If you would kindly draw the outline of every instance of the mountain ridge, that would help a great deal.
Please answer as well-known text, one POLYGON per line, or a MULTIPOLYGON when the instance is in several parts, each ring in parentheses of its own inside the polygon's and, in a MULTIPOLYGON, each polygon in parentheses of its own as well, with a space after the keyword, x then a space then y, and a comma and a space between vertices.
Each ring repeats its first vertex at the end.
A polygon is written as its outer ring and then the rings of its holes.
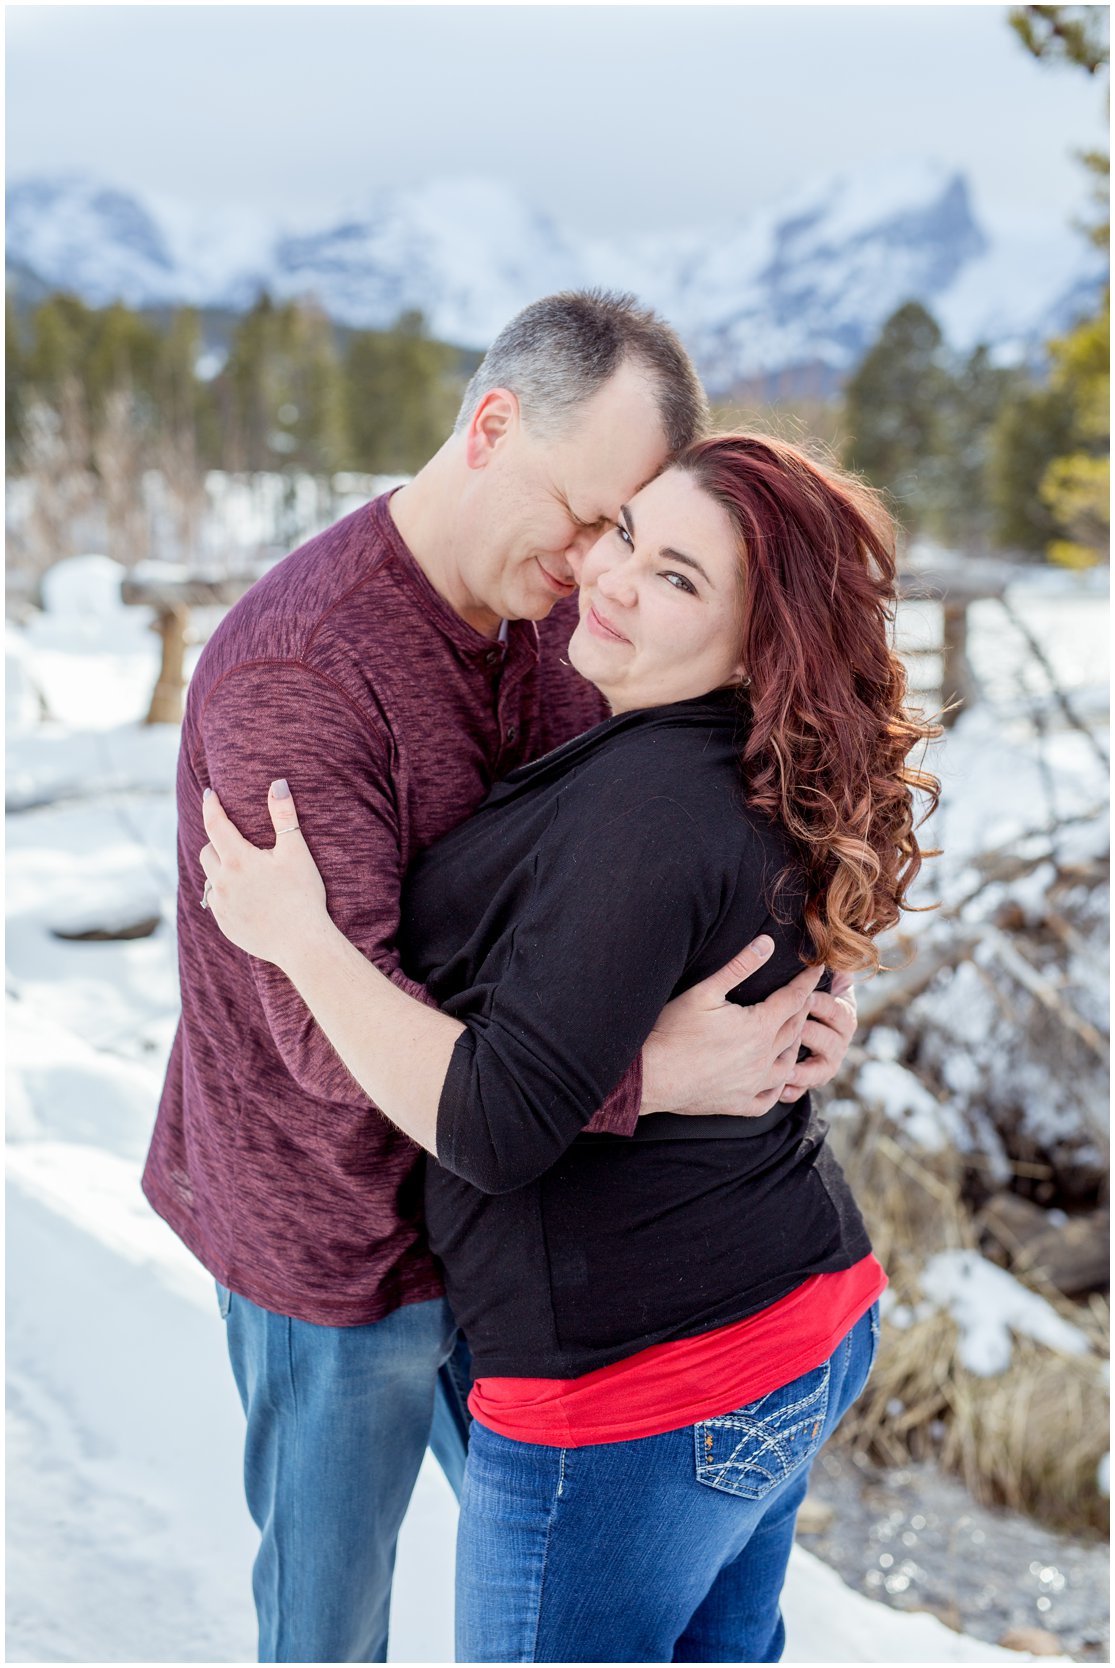
POLYGON ((201 214, 165 197, 135 192, 77 173, 17 179, 7 191, 7 258, 16 285, 71 289, 93 305, 117 299, 145 308, 185 304, 243 312, 264 288, 279 300, 312 295, 335 322, 355 328, 387 328, 404 310, 421 309, 435 336, 481 350, 511 315, 538 295, 595 284, 633 291, 676 324, 714 395, 751 383, 806 376, 831 388, 854 366, 886 317, 905 300, 919 299, 935 313, 952 345, 965 349, 984 339, 1004 358, 1022 358, 1067 323, 1099 282, 1100 265, 1066 230, 1062 241, 989 223, 975 208, 963 173, 917 159, 813 180, 777 203, 709 228, 613 240, 575 235, 510 188, 488 179, 435 179, 413 189, 384 189, 318 217, 316 225, 279 225, 257 212, 223 209, 201 214))

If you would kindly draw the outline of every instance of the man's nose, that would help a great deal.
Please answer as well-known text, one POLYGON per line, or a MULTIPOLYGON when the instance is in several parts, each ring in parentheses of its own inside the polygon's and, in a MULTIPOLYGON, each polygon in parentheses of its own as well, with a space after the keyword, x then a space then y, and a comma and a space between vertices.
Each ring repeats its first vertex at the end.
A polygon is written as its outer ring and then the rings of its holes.
POLYGON ((585 558, 599 537, 598 528, 579 528, 567 547, 564 553, 578 583, 585 558))

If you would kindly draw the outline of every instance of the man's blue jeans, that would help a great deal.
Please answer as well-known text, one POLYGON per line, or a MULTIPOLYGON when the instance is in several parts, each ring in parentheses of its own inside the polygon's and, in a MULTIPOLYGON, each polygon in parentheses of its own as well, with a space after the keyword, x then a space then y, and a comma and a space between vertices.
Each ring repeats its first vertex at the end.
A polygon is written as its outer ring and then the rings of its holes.
POLYGON ((878 1341, 878 1305, 874 1305, 848 1333, 827 1363, 735 1412, 652 1438, 567 1449, 511 1441, 473 1422, 461 1507, 457 1570, 457 1658, 465 1662, 774 1662, 785 1644, 779 1600, 812 1458, 865 1385, 878 1341))
POLYGON ((370 1326, 322 1327, 271 1313, 217 1285, 234 1374, 247 1419, 245 1486, 249 1509, 262 1535, 253 1573, 261 1662, 385 1662, 389 1606, 397 1537, 428 1441, 458 1494, 463 1474, 468 1428, 468 1369, 448 1306, 442 1299, 409 1304, 370 1326))

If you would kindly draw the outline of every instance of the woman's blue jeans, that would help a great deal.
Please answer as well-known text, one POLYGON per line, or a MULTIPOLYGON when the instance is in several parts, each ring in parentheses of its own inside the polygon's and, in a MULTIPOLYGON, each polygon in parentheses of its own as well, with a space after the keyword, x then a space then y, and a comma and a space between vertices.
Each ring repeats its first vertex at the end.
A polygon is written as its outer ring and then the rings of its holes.
POLYGON ((564 1449, 508 1440, 473 1421, 462 1497, 457 1560, 457 1658, 466 1662, 771 1662, 779 1660, 785 1639, 779 1601, 792 1545, 796 1514, 807 1488, 811 1460, 867 1382, 879 1338, 877 1303, 854 1325, 825 1364, 737 1411, 662 1435, 625 1442, 564 1449))

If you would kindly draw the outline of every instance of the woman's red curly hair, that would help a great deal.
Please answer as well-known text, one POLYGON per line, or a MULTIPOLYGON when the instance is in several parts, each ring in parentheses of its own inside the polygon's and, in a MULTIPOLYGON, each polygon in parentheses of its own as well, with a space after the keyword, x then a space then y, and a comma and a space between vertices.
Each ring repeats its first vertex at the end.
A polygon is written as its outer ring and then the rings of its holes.
POLYGON ((744 755, 747 803, 788 830, 796 844, 805 870, 805 919, 818 963, 852 972, 881 965, 874 937, 895 924, 924 857, 914 829, 938 805, 939 781, 905 762, 912 748, 941 732, 906 709, 907 674, 891 643, 896 591, 895 527, 877 492, 780 439, 756 434, 728 434, 696 441, 674 463, 726 510, 741 539, 743 572, 743 662, 749 678, 752 719, 744 755), (922 817, 915 817, 914 789, 928 801, 922 817))

